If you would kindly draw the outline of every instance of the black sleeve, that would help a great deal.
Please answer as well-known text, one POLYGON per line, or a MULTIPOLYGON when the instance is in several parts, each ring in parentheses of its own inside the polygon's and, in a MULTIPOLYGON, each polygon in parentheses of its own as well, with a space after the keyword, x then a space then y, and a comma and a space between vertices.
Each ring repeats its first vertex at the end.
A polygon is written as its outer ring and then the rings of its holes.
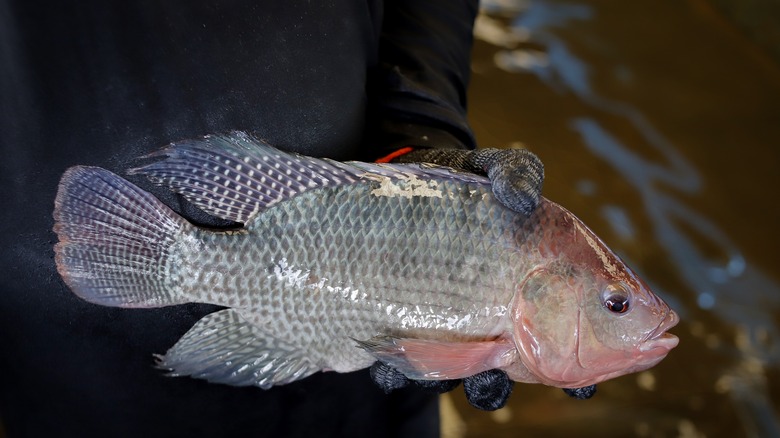
POLYGON ((475 140, 466 118, 466 91, 469 79, 473 23, 478 10, 478 1, 435 1, 401 0, 386 3, 382 22, 378 64, 369 72, 368 91, 369 106, 365 142, 371 150, 382 156, 404 146, 455 148, 475 148, 475 140))

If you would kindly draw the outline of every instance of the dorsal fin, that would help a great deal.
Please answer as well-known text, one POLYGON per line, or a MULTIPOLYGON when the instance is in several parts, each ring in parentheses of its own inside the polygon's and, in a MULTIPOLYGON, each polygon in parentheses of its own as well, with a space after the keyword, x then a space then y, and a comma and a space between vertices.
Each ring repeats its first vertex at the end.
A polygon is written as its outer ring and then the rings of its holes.
POLYGON ((233 132, 227 135, 207 136, 201 139, 174 143, 160 151, 147 156, 152 159, 164 155, 165 159, 128 171, 132 174, 143 174, 156 184, 165 186, 182 195, 199 208, 220 218, 246 224, 258 212, 279 202, 309 190, 326 187, 335 187, 360 181, 378 183, 385 179, 417 182, 418 178, 425 182, 434 179, 451 179, 488 184, 487 178, 473 174, 460 172, 449 168, 422 164, 378 164, 358 162, 343 163, 327 159, 319 159, 279 150, 242 132, 233 132))
POLYGON ((213 135, 197 140, 178 142, 147 157, 165 156, 165 159, 129 171, 130 174, 143 174, 156 184, 168 187, 183 196, 198 207, 220 218, 242 223, 246 223, 259 210, 311 189, 352 183, 358 179, 363 170, 333 160, 312 158, 281 151, 242 132, 233 132, 227 135, 213 135))

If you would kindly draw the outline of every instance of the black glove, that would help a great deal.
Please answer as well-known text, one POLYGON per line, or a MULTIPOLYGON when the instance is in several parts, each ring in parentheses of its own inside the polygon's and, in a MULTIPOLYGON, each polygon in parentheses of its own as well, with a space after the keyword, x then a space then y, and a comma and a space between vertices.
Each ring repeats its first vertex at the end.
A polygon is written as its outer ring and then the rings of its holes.
POLYGON ((596 390, 596 384, 585 387, 569 389, 571 388, 564 388, 563 391, 568 395, 576 399, 583 400, 591 398, 595 394, 596 390))
POLYGON ((488 177, 491 181, 493 193, 500 202, 509 208, 519 213, 529 216, 539 204, 544 177, 544 167, 541 161, 531 152, 525 149, 482 149, 473 151, 452 149, 418 149, 398 157, 394 162, 405 163, 421 162, 434 164, 474 173, 488 177))
MULTIPOLYGON (((514 382, 510 380, 506 373, 500 370, 490 370, 462 379, 467 399, 471 405, 479 409, 489 411, 499 409, 505 405, 513 388, 514 382)), ((448 392, 454 389, 461 383, 461 379, 453 380, 411 380, 391 366, 378 361, 370 368, 370 374, 375 383, 387 393, 413 384, 426 391, 438 394, 448 392)))
MULTIPOLYGON (((528 216, 536 209, 540 201, 544 175, 544 164, 531 152, 525 149, 484 149, 472 151, 451 149, 416 149, 397 158, 393 162, 404 163, 422 162, 445 166, 486 176, 491 180, 493 193, 499 201, 512 210, 528 216)), ((500 370, 489 370, 463 379, 464 388, 468 402, 476 408, 489 411, 499 409, 505 405, 515 383, 509 379, 506 373, 500 370)), ((406 386, 412 383, 426 390, 438 393, 448 392, 458 386, 461 380, 425 381, 421 380, 417 381, 411 380, 395 369, 384 363, 377 362, 371 367, 370 374, 375 383, 387 393, 406 386)), ((592 385, 584 388, 564 389, 565 393, 573 398, 584 399, 592 397, 596 390, 596 386, 592 385)))

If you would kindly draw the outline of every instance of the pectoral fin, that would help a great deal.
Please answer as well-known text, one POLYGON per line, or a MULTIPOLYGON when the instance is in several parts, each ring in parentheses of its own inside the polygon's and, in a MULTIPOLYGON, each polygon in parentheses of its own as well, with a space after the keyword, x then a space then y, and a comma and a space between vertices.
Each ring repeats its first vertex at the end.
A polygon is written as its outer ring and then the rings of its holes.
POLYGON ((393 367, 411 379, 420 380, 444 380, 465 378, 487 370, 499 368, 509 364, 516 358, 516 348, 511 340, 501 338, 489 341, 461 342, 453 342, 384 336, 379 336, 366 341, 357 341, 359 346, 379 360, 393 367))
POLYGON ((238 312, 232 309, 227 309, 210 314, 200 320, 163 356, 159 357, 158 367, 169 370, 171 376, 190 376, 207 380, 211 382, 240 386, 256 386, 266 389, 272 386, 289 383, 307 376, 319 370, 319 367, 307 360, 298 349, 266 334, 243 319, 238 312))

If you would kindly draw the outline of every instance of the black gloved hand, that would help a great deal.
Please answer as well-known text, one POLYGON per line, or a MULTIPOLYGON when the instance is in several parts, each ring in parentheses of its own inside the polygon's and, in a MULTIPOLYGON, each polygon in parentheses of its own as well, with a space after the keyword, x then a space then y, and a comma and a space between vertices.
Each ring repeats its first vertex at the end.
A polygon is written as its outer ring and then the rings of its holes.
POLYGON ((486 176, 490 179, 494 195, 502 204, 519 213, 529 216, 539 204, 544 177, 544 167, 541 161, 531 152, 525 149, 483 149, 471 151, 467 150, 445 149, 418 149, 398 157, 394 162, 404 163, 423 162, 449 167, 486 176))
MULTIPOLYGON (((467 400, 477 409, 489 411, 500 409, 505 405, 513 389, 514 383, 504 371, 493 369, 462 379, 467 400)), ((413 384, 427 391, 440 394, 453 390, 461 383, 461 379, 453 380, 411 380, 391 366, 378 361, 370 367, 370 375, 372 379, 386 394, 394 390, 403 388, 413 384)), ((591 398, 596 393, 596 384, 580 388, 564 388, 563 391, 572 398, 583 400, 591 398)))
MULTIPOLYGON (((489 370, 463 379, 462 380, 466 397, 470 404, 476 408, 488 411, 499 409, 505 405, 513 388, 514 382, 510 380, 506 373, 500 370, 489 370)), ((453 380, 411 380, 391 366, 378 361, 370 368, 370 374, 375 383, 387 393, 413 384, 427 391, 439 394, 451 391, 461 383, 461 379, 453 380)))

